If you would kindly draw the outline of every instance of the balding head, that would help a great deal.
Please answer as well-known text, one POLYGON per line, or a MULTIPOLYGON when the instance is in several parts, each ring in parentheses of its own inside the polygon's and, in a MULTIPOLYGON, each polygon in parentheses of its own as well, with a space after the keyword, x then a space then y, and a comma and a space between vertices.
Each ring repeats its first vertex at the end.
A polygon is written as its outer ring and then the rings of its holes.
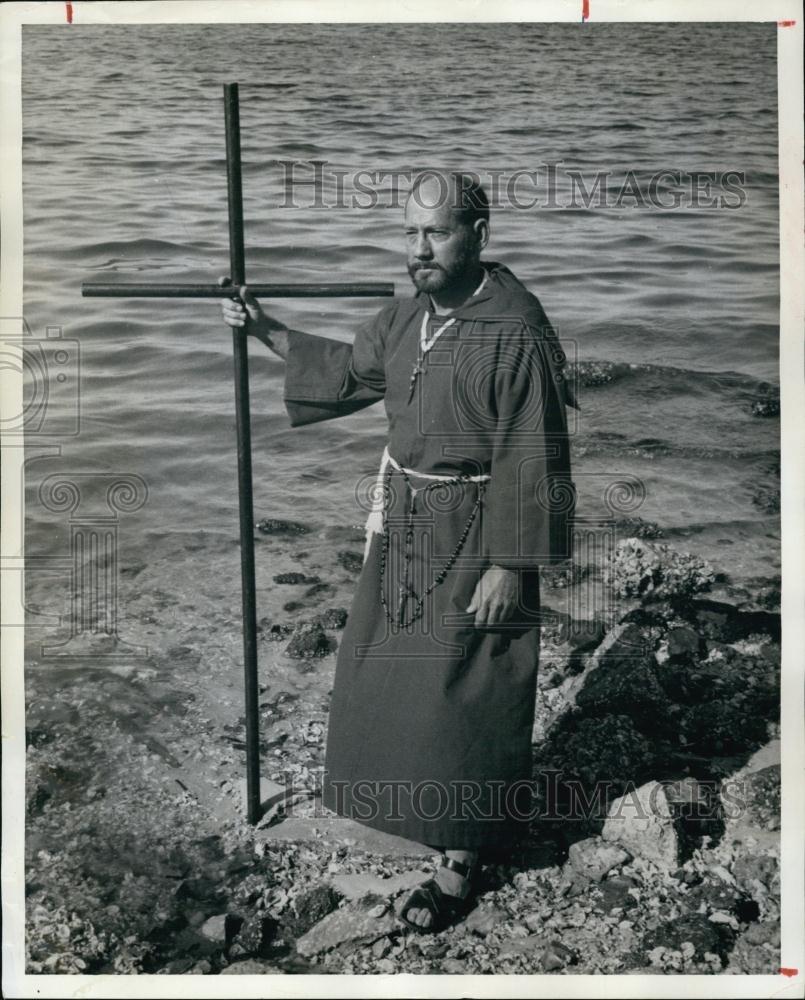
POLYGON ((481 276, 480 256, 489 239, 489 202, 476 176, 466 173, 429 170, 418 175, 413 182, 405 207, 405 224, 409 274, 418 289, 430 293, 435 303, 454 308, 471 295, 481 276))
POLYGON ((406 204, 412 199, 420 208, 431 209, 446 206, 454 212, 459 222, 472 228, 477 221, 489 222, 490 212, 488 198, 477 175, 468 172, 431 170, 422 171, 413 180, 406 204))

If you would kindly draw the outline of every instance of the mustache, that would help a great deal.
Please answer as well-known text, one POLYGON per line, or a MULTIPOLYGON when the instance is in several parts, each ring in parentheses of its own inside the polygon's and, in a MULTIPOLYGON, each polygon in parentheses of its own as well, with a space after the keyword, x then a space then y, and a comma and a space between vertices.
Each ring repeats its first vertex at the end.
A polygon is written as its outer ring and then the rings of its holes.
POLYGON ((410 264, 408 267, 409 272, 413 273, 416 271, 424 269, 435 270, 444 270, 441 266, 435 263, 422 262, 410 264))

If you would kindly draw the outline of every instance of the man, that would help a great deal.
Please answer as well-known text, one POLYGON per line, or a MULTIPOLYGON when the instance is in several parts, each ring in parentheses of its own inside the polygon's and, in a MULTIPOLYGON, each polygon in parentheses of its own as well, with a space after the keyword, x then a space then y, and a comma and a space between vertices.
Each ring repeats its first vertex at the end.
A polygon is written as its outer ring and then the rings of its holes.
POLYGON ((292 330, 265 314, 246 288, 221 304, 226 322, 256 336, 286 361, 285 402, 293 427, 348 414, 383 399, 390 431, 368 529, 365 560, 338 656, 329 722, 323 798, 326 806, 366 824, 441 849, 444 859, 435 876, 409 897, 401 918, 418 931, 440 931, 467 908, 479 849, 508 847, 525 827, 529 811, 521 793, 531 778, 531 747, 539 642, 539 566, 567 558, 573 498, 564 404, 574 405, 563 374, 564 355, 539 303, 502 264, 480 261, 490 235, 488 197, 471 175, 430 171, 415 179, 404 208, 408 269, 417 294, 394 300, 358 331, 352 345, 292 330))

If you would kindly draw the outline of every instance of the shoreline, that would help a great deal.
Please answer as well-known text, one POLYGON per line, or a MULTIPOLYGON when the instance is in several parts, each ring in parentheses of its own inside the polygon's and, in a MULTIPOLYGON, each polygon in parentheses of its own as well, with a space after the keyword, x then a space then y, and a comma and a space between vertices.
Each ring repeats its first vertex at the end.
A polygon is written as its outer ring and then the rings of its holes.
MULTIPOLYGON (((141 973, 322 972, 777 972, 779 929, 779 772, 773 699, 779 662, 775 581, 721 581, 682 604, 654 604, 655 621, 635 598, 619 601, 605 621, 577 613, 575 626, 544 625, 534 737, 536 765, 561 767, 584 782, 630 771, 638 785, 655 779, 676 790, 670 809, 681 852, 673 872, 634 846, 597 881, 590 878, 588 859, 606 853, 601 822, 537 821, 518 855, 486 867, 479 904, 459 926, 427 940, 400 937, 392 917, 402 875, 422 880, 430 869, 431 856, 391 853, 341 832, 317 837, 316 771, 322 764, 334 653, 360 562, 362 533, 351 527, 259 534, 257 598, 263 597, 260 654, 264 778, 301 793, 285 812, 278 807, 258 834, 242 821, 239 784, 243 769, 239 613, 235 541, 224 535, 175 539, 147 564, 122 569, 120 637, 130 644, 148 646, 148 657, 86 656, 51 662, 32 648, 27 665, 28 729, 27 891, 29 971, 141 973), (690 838, 683 791, 737 775, 756 758, 764 764, 747 781, 753 797, 738 820, 716 824, 719 839, 709 844, 690 838), (752 693, 748 703, 737 689, 709 716, 697 717, 696 699, 719 678, 711 669, 721 656, 752 693), (663 654, 636 662, 610 661, 625 629, 640 629, 663 654), (690 745, 671 750, 670 732, 653 724, 673 709, 690 723, 690 745), (725 735, 737 725, 749 738, 707 752, 721 718, 725 735), (293 628, 330 609, 290 656, 293 628), (195 570, 201 557, 228 571, 210 581, 195 570), (691 664, 709 663, 694 692, 684 689, 691 664), (680 918, 659 920, 658 899, 680 918), (763 727, 747 725, 761 705, 763 727), (673 937, 681 920, 691 942, 673 937)), ((596 565, 546 572, 542 597, 545 607, 583 608, 582 586, 603 569, 596 565)), ((667 543, 648 523, 634 519, 622 530, 643 532, 649 546, 667 543)), ((42 607, 46 591, 32 588, 31 600, 42 607)))

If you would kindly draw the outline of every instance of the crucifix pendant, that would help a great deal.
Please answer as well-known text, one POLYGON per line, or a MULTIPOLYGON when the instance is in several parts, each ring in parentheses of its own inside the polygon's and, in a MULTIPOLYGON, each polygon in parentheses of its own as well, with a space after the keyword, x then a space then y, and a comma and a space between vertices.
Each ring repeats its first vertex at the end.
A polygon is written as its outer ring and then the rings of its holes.
POLYGON ((398 589, 398 618, 401 623, 403 621, 406 606, 409 595, 409 588, 407 584, 401 584, 398 589))
POLYGON ((418 359, 413 369, 409 382, 409 391, 408 402, 410 403, 414 394, 417 382, 419 376, 424 373, 424 368, 423 370, 421 359, 418 359))

